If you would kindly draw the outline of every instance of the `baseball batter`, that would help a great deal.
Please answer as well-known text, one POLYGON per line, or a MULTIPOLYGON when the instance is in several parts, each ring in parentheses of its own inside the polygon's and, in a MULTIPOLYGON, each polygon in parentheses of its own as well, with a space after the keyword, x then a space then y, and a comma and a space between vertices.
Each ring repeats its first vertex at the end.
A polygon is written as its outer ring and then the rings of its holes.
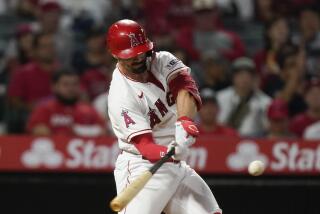
POLYGON ((190 69, 174 56, 167 51, 153 52, 153 44, 146 36, 144 29, 137 23, 131 20, 120 20, 110 27, 107 34, 107 43, 109 51, 118 61, 112 77, 108 99, 108 111, 111 123, 118 140, 121 153, 117 159, 114 173, 118 193, 161 158, 170 148, 175 147, 175 154, 172 160, 164 164, 131 202, 119 213, 132 214, 159 214, 163 212, 167 214, 218 214, 222 213, 210 189, 198 174, 185 163, 189 148, 195 141, 198 131, 192 119, 201 105, 201 100, 196 85, 190 75, 190 69))

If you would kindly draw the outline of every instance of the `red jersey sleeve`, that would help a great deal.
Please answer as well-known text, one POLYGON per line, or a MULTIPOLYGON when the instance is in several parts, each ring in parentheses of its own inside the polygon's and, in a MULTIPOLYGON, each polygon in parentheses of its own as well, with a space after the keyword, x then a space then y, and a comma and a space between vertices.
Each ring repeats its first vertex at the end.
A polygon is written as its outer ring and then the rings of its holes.
POLYGON ((155 144, 153 137, 151 133, 148 133, 139 135, 133 137, 131 142, 132 142, 144 158, 150 161, 151 162, 155 162, 159 160, 165 155, 167 151, 167 147, 160 145, 155 144))

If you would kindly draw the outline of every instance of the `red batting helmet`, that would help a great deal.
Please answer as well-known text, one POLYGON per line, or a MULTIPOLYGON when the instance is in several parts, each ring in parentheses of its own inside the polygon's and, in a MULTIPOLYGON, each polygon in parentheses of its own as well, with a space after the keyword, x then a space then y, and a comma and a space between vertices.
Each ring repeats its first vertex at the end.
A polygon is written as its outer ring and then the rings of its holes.
POLYGON ((126 59, 134 57, 142 53, 148 52, 153 49, 153 44, 146 36, 144 29, 136 22, 128 19, 124 19, 116 22, 109 29, 107 35, 107 45, 109 50, 111 54, 121 59, 126 59))

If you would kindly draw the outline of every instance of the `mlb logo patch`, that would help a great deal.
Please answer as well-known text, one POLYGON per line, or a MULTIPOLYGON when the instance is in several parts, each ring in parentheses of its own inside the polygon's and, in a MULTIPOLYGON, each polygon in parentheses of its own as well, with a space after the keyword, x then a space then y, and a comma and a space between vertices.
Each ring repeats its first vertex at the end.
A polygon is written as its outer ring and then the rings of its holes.
POLYGON ((174 67, 179 61, 180 63, 180 60, 176 58, 172 60, 165 66, 169 69, 170 69, 174 67))

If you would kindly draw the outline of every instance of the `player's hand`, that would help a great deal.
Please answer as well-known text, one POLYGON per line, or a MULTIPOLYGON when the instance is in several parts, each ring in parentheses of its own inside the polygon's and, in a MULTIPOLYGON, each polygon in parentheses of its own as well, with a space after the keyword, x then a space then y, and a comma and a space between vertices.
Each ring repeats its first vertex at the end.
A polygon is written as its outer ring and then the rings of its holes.
POLYGON ((186 146, 182 144, 178 144, 177 142, 173 141, 167 146, 167 149, 168 147, 167 152, 169 152, 173 146, 175 149, 175 154, 171 157, 175 160, 186 160, 187 157, 189 153, 189 148, 186 146))
POLYGON ((190 119, 186 117, 182 117, 178 119, 178 120, 175 124, 176 128, 175 133, 175 141, 180 144, 186 145, 188 147, 194 144, 196 140, 196 138, 199 134, 199 131, 195 123, 190 119))

